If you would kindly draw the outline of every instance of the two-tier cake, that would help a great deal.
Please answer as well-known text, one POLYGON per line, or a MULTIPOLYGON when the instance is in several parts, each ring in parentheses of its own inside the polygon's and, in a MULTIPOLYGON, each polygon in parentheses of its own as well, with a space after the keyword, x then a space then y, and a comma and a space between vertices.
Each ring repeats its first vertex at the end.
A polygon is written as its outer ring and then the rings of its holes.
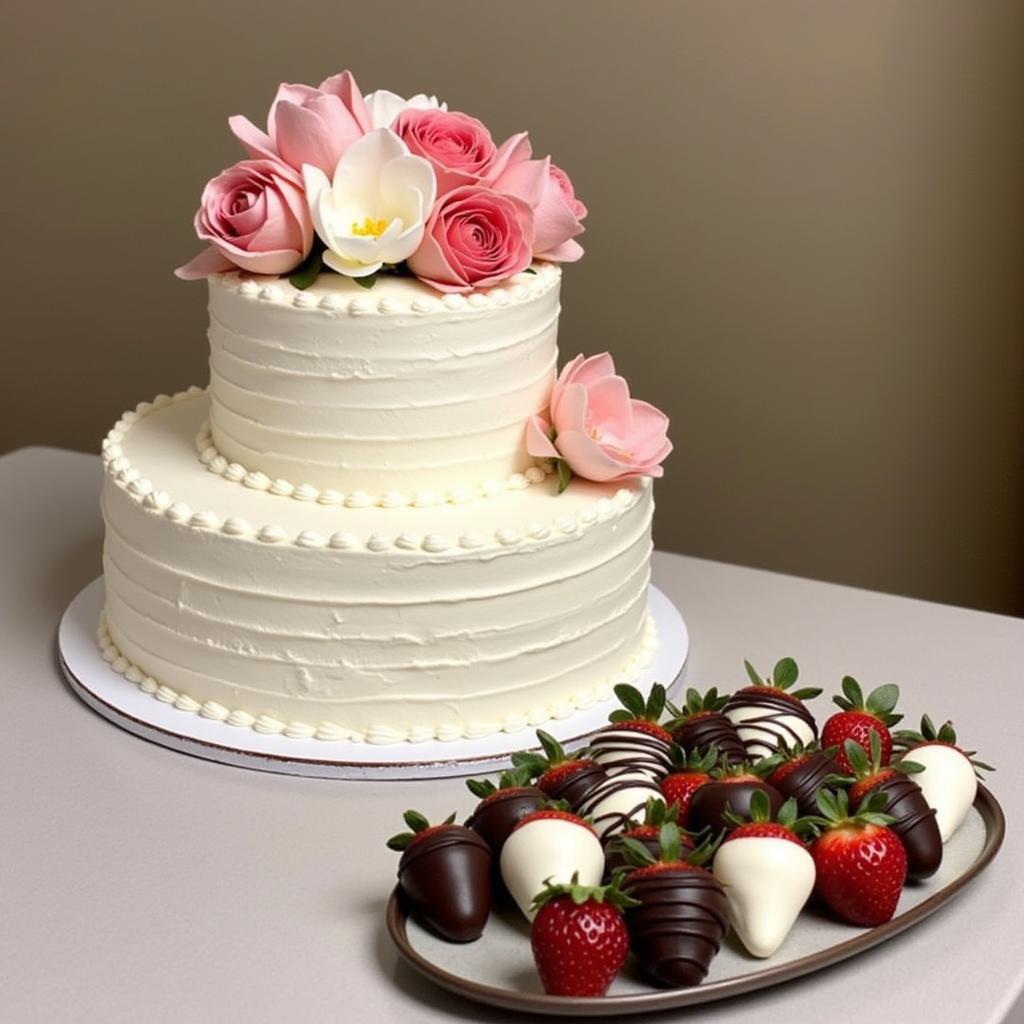
POLYGON ((281 86, 263 133, 241 117, 230 122, 250 156, 209 183, 195 223, 209 248, 180 273, 209 278, 210 386, 144 402, 117 422, 103 443, 106 607, 99 635, 108 662, 154 697, 205 717, 288 736, 387 743, 515 731, 606 698, 654 641, 647 613, 653 477, 670 449, 663 415, 631 397, 608 356, 575 359, 556 380, 560 263, 578 257, 583 209, 563 171, 531 156, 525 134, 496 147, 481 123, 420 96, 408 101, 381 91, 364 98, 347 72, 314 87, 281 86))

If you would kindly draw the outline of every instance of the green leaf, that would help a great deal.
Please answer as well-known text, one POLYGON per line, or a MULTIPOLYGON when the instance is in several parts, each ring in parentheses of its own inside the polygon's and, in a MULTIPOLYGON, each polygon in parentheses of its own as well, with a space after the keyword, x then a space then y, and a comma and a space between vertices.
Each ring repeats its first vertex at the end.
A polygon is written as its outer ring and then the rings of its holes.
POLYGON ((560 744, 550 734, 543 730, 538 729, 536 735, 541 745, 548 760, 549 764, 553 765, 565 760, 564 752, 560 744))
POLYGON ((314 245, 306 259, 297 267, 293 270, 288 279, 291 285, 299 291, 303 291, 310 287, 316 280, 323 268, 323 245, 314 245))
POLYGON ((368 290, 373 288, 376 283, 378 275, 377 272, 366 276, 350 278, 360 287, 368 290))
POLYGON ((864 706, 862 691, 857 681, 851 676, 844 676, 841 686, 844 694, 852 707, 857 708, 864 706))
POLYGON ((916 774, 926 770, 925 766, 913 761, 901 760, 895 766, 901 771, 908 774, 916 774))
POLYGON ((609 722, 614 723, 619 723, 629 721, 634 721, 635 717, 628 711, 624 709, 618 709, 608 714, 609 722))
POLYGON ((466 779, 466 785, 470 792, 479 799, 483 799, 495 792, 495 786, 490 780, 466 779))
POLYGON ((679 861, 681 857, 681 841, 678 826, 672 822, 666 822, 661 828, 659 835, 659 845, 662 861, 671 862, 679 861))
POLYGON ((396 851, 402 851, 408 847, 415 836, 411 833, 399 833, 387 840, 386 845, 389 848, 396 851))
POLYGON ((639 690, 631 685, 623 683, 614 686, 613 691, 620 702, 630 713, 634 719, 643 718, 646 709, 644 699, 639 690))
POLYGON ((555 459, 558 481, 557 494, 563 493, 572 481, 573 473, 567 462, 563 459, 555 459))
POLYGON ((771 810, 768 795, 764 792, 759 790, 754 792, 751 796, 749 805, 750 819, 756 822, 765 822, 771 819, 771 810))
POLYGON ((786 689, 794 683, 798 677, 799 672, 797 664, 794 659, 790 657, 786 657, 777 662, 773 670, 773 681, 774 685, 782 689, 786 689))
POLYGON ((421 814, 414 810, 408 810, 403 813, 403 818, 407 826, 414 832, 419 832, 429 828, 429 821, 421 814))
MULTIPOLYGON (((868 712, 885 721, 887 716, 892 712, 898 702, 900 693, 899 687, 894 684, 885 684, 873 690, 868 696, 865 707, 868 712)), ((894 724, 889 721, 885 724, 894 724)))
POLYGON ((523 273, 534 275, 538 273, 536 269, 531 266, 524 269, 523 273))
POLYGON ((761 686, 765 685, 763 680, 756 671, 748 660, 744 660, 744 665, 748 675, 752 683, 757 686, 761 686))
POLYGON ((821 688, 810 687, 806 687, 794 691, 790 691, 791 696, 799 700, 804 701, 812 699, 818 696, 823 692, 821 688))
POLYGON ((659 683, 655 683, 652 687, 646 705, 646 717, 653 722, 659 722, 667 704, 667 694, 664 686, 659 683))

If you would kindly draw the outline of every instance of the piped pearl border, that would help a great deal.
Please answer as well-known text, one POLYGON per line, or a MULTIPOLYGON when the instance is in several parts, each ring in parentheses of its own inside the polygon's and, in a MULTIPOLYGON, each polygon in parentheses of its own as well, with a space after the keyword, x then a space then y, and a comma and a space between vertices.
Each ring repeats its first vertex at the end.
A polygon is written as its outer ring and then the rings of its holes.
POLYGON ((304 548, 328 548, 338 550, 364 549, 371 552, 418 551, 434 554, 460 549, 468 551, 509 548, 547 540, 552 537, 576 538, 592 525, 617 517, 634 506, 644 493, 643 487, 619 488, 611 498, 602 498, 577 510, 574 515, 562 514, 550 522, 532 522, 523 527, 500 527, 489 533, 467 532, 454 539, 431 533, 420 535, 405 532, 395 535, 378 532, 362 539, 350 531, 340 530, 327 537, 315 530, 304 529, 293 535, 277 524, 252 525, 243 519, 232 517, 225 518, 210 510, 194 510, 145 478, 124 454, 123 442, 128 431, 142 418, 170 405, 205 396, 204 388, 193 386, 174 395, 160 394, 151 402, 141 402, 117 421, 102 442, 101 453, 106 473, 127 496, 148 512, 194 530, 220 533, 271 545, 288 544, 304 548))
POLYGON ((213 474, 252 489, 304 502, 358 509, 377 508, 434 507, 446 504, 462 505, 482 498, 495 497, 507 491, 517 491, 542 482, 552 471, 551 467, 532 466, 503 480, 488 480, 477 486, 456 486, 443 493, 426 490, 418 491, 411 497, 398 492, 390 492, 376 496, 357 490, 346 494, 334 489, 321 489, 307 483, 297 485, 282 479, 274 479, 259 471, 251 471, 241 464, 229 461, 214 445, 209 421, 205 421, 195 439, 195 445, 201 463, 213 474))
POLYGON ((443 294, 424 288, 415 288, 415 297, 403 300, 390 296, 374 297, 372 291, 350 296, 332 290, 319 295, 315 285, 310 290, 298 291, 283 278, 276 283, 250 278, 234 271, 224 273, 217 278, 221 286, 247 299, 335 315, 386 315, 407 314, 426 315, 489 309, 533 300, 556 287, 562 272, 554 264, 534 263, 534 273, 520 272, 495 287, 462 294, 443 294))
POLYGON ((418 726, 405 730, 383 725, 371 727, 364 733, 330 722, 321 722, 315 725, 298 721, 285 722, 268 715, 254 715, 242 709, 230 709, 215 701, 201 702, 187 694, 178 692, 145 673, 122 654, 110 636, 105 612, 101 612, 96 637, 103 657, 113 670, 144 692, 180 711, 241 728, 250 728, 261 734, 327 741, 363 742, 382 745, 404 742, 414 743, 432 740, 448 741, 483 738, 500 732, 511 734, 556 719, 563 719, 598 702, 609 700, 616 685, 634 682, 652 662, 657 648, 657 629, 652 617, 647 615, 640 647, 624 668, 603 682, 580 691, 569 698, 531 709, 524 714, 503 716, 500 720, 473 720, 461 725, 418 726))

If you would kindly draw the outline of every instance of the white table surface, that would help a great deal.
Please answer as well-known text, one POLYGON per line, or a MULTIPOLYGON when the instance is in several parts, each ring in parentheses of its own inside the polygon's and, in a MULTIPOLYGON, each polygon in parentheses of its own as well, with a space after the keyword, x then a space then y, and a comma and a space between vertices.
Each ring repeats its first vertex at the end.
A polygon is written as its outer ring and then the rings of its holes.
MULTIPOLYGON (((36 448, 0 457, 0 580, 3 738, 0 749, 0 1021, 20 1022, 505 1021, 530 1019, 461 1000, 432 986, 399 962, 384 929, 383 910, 398 858, 382 845, 408 806, 437 817, 472 804, 461 780, 389 783, 319 781, 249 772, 179 755, 126 734, 81 705, 62 681, 55 659, 55 625, 70 599, 100 571, 99 461, 93 456, 36 448)), ((796 657, 806 680, 834 692, 843 673, 852 673, 868 688, 886 680, 900 683, 909 723, 926 711, 955 719, 962 738, 1000 768, 990 782, 1009 819, 1006 843, 994 863, 952 903, 920 926, 862 956, 795 982, 753 995, 641 1020, 699 1019, 710 1024, 763 1024, 767 1020, 983 1024, 1022 1019, 1024 980, 1024 863, 1018 823, 1024 820, 1024 789, 1013 759, 1020 752, 1024 621, 661 553, 655 555, 654 579, 684 613, 693 641, 687 683, 730 688, 743 682, 741 658, 766 665, 785 653, 796 657)))

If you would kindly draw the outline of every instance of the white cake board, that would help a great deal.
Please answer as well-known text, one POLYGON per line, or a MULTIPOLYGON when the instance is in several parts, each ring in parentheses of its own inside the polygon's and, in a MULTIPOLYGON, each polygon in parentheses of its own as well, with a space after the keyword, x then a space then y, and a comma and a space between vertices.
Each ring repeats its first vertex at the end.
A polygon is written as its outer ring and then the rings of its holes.
MULTIPOLYGON (((511 752, 537 746, 532 728, 509 734, 503 733, 479 739, 379 745, 267 735, 203 718, 160 702, 117 673, 102 658, 95 634, 105 600, 102 576, 83 589, 65 611, 57 632, 62 670, 73 691, 93 710, 130 733, 180 752, 234 766, 279 773, 325 778, 393 780, 472 775, 507 767, 511 752)), ((656 680, 665 683, 671 695, 679 689, 689 648, 688 632, 680 613, 663 593, 651 585, 647 604, 658 630, 657 650, 650 666, 642 671, 635 685, 645 693, 656 680)), ((607 724, 609 712, 619 705, 612 699, 542 726, 563 743, 580 740, 607 724)))

